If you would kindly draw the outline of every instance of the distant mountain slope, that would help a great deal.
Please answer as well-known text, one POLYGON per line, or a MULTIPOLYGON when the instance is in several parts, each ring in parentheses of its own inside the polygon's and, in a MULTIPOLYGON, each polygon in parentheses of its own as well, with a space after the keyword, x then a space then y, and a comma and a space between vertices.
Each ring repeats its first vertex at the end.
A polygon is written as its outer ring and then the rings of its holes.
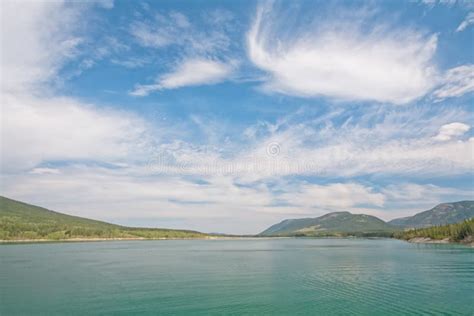
POLYGON ((0 196, 0 240, 31 239, 60 239, 83 238, 194 238, 205 237, 206 235, 195 231, 147 228, 138 228, 126 227, 89 219, 63 214, 32 205, 6 198, 0 196))
POLYGON ((362 233, 385 232, 393 231, 393 227, 389 225, 382 220, 373 216, 361 214, 352 214, 348 212, 334 212, 315 218, 289 219, 283 221, 270 227, 259 235, 263 236, 289 236, 300 235, 313 236, 336 235, 339 233, 362 233))
POLYGON ((388 222, 391 225, 402 228, 417 228, 450 224, 457 223, 470 218, 474 217, 474 201, 459 201, 461 202, 446 203, 440 204, 431 209, 414 215, 414 216, 395 219, 388 222))

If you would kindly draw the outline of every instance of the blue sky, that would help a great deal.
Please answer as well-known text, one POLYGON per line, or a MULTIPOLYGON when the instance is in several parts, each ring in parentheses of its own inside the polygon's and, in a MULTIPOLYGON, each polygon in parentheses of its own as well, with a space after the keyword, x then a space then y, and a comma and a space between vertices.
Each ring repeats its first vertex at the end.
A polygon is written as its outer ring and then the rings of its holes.
POLYGON ((470 1, 432 1, 337 2, 315 1, 73 1, 2 2, 2 195, 72 214, 128 225, 195 229, 208 232, 255 233, 282 219, 317 216, 333 211, 373 214, 386 220, 428 209, 439 203, 473 198, 473 165, 474 7, 470 1))

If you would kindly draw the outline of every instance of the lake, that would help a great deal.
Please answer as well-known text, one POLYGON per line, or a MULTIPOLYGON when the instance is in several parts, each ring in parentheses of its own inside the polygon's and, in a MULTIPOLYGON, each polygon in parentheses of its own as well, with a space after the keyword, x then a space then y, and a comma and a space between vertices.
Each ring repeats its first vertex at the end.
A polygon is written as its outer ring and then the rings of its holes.
POLYGON ((177 315, 409 315, 474 315, 474 249, 455 245, 412 244, 398 240, 384 239, 250 239, 246 240, 181 240, 96 242, 0 245, 0 315, 28 314, 41 315, 144 314, 177 315))

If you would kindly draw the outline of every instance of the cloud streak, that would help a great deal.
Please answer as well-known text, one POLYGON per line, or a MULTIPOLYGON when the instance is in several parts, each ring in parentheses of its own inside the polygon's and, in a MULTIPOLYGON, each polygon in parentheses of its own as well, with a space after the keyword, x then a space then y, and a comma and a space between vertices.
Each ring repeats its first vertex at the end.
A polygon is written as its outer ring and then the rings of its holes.
POLYGON ((474 91, 474 65, 468 64, 469 65, 464 65, 447 70, 443 77, 441 86, 436 89, 433 93, 434 96, 437 101, 440 101, 447 98, 458 97, 470 93, 474 91))
POLYGON ((469 12, 465 19, 462 21, 456 30, 456 32, 461 32, 465 30, 468 27, 473 24, 474 24, 474 12, 469 12))
POLYGON ((172 70, 165 74, 161 74, 155 82, 150 84, 137 84, 129 94, 136 96, 147 96, 152 92, 167 89, 175 89, 188 86, 207 85, 218 83, 228 79, 237 66, 237 62, 228 57, 232 43, 226 31, 228 26, 232 24, 233 15, 224 10, 208 12, 203 18, 209 26, 208 30, 201 30, 185 15, 179 12, 173 11, 166 13, 157 13, 153 18, 133 22, 130 27, 130 33, 139 44, 145 47, 159 50, 172 46, 183 55, 172 70))
POLYGON ((162 75, 155 84, 145 85, 137 85, 134 90, 130 92, 131 95, 138 96, 146 96, 152 92, 167 89, 175 89, 188 86, 207 85, 215 84, 224 81, 230 77, 234 69, 234 63, 225 63, 217 61, 205 59, 191 59, 183 61, 173 72, 162 75))

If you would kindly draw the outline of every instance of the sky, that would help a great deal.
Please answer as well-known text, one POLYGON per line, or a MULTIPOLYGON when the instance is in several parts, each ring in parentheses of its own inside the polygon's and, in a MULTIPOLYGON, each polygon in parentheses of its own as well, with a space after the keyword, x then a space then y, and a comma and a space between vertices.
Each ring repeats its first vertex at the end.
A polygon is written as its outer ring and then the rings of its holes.
POLYGON ((442 202, 474 199, 473 120, 474 64, 474 2, 470 1, 200 1, 1 1, 1 195, 69 214, 133 226, 181 228, 210 232, 254 234, 286 218, 314 217, 336 211, 371 214, 387 220, 426 210, 442 202))

